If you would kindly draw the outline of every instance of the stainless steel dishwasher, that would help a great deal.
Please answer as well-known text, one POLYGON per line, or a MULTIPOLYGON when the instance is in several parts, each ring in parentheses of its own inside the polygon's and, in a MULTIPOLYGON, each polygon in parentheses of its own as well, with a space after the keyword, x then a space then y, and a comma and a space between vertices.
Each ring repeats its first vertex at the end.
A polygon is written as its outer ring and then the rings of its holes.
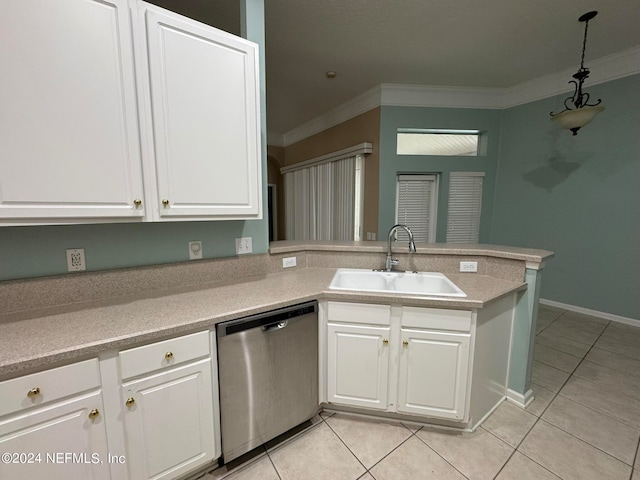
POLYGON ((317 302, 313 301, 216 325, 217 339, 220 397, 222 449, 224 463, 232 460, 294 427, 314 416, 319 411, 318 384, 318 327, 317 302))

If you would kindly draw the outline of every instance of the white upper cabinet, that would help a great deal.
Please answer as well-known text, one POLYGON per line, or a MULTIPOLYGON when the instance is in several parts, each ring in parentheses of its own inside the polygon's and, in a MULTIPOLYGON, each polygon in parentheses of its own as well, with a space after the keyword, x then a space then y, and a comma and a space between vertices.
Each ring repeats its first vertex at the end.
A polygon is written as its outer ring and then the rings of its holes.
POLYGON ((146 41, 141 41, 138 50, 142 66, 139 70, 150 77, 141 82, 141 97, 151 100, 147 121, 153 131, 153 144, 148 144, 149 156, 156 161, 147 168, 155 170, 156 185, 150 186, 149 191, 158 190, 153 209, 159 219, 183 217, 261 218, 261 171, 260 154, 258 53, 256 44, 145 3, 140 3, 137 22, 139 36, 146 30, 146 41))
POLYGON ((251 42, 146 3, 133 0, 21 0, 4 4, 0 18, 0 64, 3 69, 0 93, 0 225, 124 221, 246 219, 262 218, 262 171, 259 114, 258 47, 251 42))
POLYGON ((143 194, 129 9, 126 0, 22 0, 3 3, 0 19, 0 65, 3 72, 0 82, 0 220, 4 223, 58 223, 90 218, 119 217, 140 218, 144 215, 143 194))

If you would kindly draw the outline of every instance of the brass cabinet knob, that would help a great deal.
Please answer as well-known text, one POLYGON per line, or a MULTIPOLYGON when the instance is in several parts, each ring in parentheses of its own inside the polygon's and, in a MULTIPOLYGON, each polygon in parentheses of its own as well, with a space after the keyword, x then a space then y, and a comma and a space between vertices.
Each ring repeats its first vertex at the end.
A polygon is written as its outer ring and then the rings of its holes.
POLYGON ((88 415, 89 419, 93 420, 94 419, 98 417, 100 413, 98 409, 92 409, 89 413, 88 415))
POLYGON ((383 343, 384 345, 388 345, 389 341, 389 340, 385 338, 384 340, 383 338, 383 343))
POLYGON ((135 399, 132 397, 130 397, 126 400, 125 405, 128 407, 132 407, 135 403, 135 399))
POLYGON ((139 208, 142 204, 142 200, 138 199, 134 199, 133 203, 136 208, 139 208))
POLYGON ((403 346, 404 347, 408 347, 409 343, 409 342, 405 340, 405 341, 402 342, 403 346))
POLYGON ((39 387, 34 387, 27 392, 27 397, 33 399, 40 395, 41 392, 39 387))
POLYGON ((171 351, 170 351, 165 354, 165 359, 168 361, 172 359, 173 359, 174 355, 171 351))
POLYGON ((168 199, 163 199, 161 203, 162 203, 163 207, 166 208, 168 207, 170 202, 169 201, 168 199))

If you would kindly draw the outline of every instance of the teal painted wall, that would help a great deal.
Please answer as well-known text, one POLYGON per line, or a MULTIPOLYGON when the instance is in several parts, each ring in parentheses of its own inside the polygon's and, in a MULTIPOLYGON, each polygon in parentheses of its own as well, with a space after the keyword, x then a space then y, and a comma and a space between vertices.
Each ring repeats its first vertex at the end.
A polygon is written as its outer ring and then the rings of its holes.
POLYGON ((203 258, 235 256, 235 237, 252 237, 253 252, 257 254, 268 252, 268 233, 266 191, 266 129, 264 41, 264 0, 245 0, 241 6, 243 36, 260 45, 260 79, 263 195, 263 220, 235 221, 215 221, 120 224, 65 225, 57 226, 0 227, 0 281, 5 280, 46 276, 67 273, 66 248, 84 248, 87 271, 95 271, 138 266, 188 261, 188 241, 201 240, 203 244, 203 258))
POLYGON ((593 99, 602 98, 607 109, 574 136, 554 125, 549 119, 549 112, 559 110, 566 95, 554 97, 507 109, 503 112, 502 135, 491 236, 491 243, 548 249, 557 253, 544 270, 541 291, 542 298, 640 320, 640 285, 638 273, 640 266, 640 92, 640 76, 636 75, 585 88, 593 99))
POLYGON ((380 139, 379 216, 379 225, 378 238, 384 241, 389 230, 395 222, 396 184, 397 173, 440 173, 440 180, 438 194, 438 215, 436 229, 436 242, 446 242, 446 234, 449 174, 453 171, 476 171, 485 172, 481 215, 480 236, 480 243, 489 242, 494 190, 494 182, 498 163, 501 111, 497 110, 383 106, 381 110, 380 139), (477 129, 481 131, 480 148, 482 155, 475 157, 431 156, 396 155, 396 135, 399 128, 477 129))
POLYGON ((202 240, 204 258, 235 256, 235 238, 251 236, 254 253, 266 253, 268 246, 266 221, 247 221, 194 222, 147 223, 141 224, 104 224, 25 227, 0 227, 0 280, 5 280, 62 274, 67 272, 66 248, 84 248, 87 271, 96 271, 128 267, 188 261, 188 241, 202 240))

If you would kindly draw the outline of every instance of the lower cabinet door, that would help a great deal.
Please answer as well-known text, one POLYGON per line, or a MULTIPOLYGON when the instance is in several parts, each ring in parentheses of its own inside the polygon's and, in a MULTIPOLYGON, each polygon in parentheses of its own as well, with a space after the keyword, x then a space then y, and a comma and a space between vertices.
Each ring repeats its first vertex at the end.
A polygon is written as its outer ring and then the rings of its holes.
POLYGON ((105 480, 110 479, 110 473, 105 424, 102 415, 103 408, 101 392, 94 392, 40 408, 5 417, 0 417, 0 451, 2 458, 0 465, 0 479, 25 480, 30 479, 65 480, 72 479, 105 480))
POLYGON ((328 402, 336 404, 358 406, 383 410, 387 408, 388 369, 389 357, 389 326, 374 327, 357 325, 345 325, 328 323, 328 356, 327 360, 328 396, 328 402))
POLYGON ((401 350, 399 366, 399 389, 397 410, 401 412, 455 420, 463 420, 466 413, 467 381, 469 362, 470 335, 435 331, 418 331, 401 329, 401 350))
POLYGON ((210 358, 188 365, 122 384, 122 398, 124 414, 125 437, 127 444, 127 463, 131 479, 173 479, 210 462, 215 458, 214 405, 212 395, 212 366, 210 358))

